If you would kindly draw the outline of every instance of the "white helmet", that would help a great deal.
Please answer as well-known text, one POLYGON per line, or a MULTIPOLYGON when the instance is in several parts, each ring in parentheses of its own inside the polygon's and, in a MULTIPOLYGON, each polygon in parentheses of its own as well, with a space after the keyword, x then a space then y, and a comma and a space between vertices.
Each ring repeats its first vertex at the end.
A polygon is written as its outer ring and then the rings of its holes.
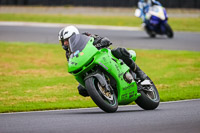
POLYGON ((64 45, 64 41, 65 39, 69 39, 73 34, 79 34, 79 33, 78 29, 74 26, 68 26, 64 28, 59 31, 58 37, 59 41, 61 41, 62 46, 64 50, 68 50, 68 47, 64 45))
POLYGON ((63 40, 70 38, 73 34, 79 34, 79 33, 78 29, 74 26, 68 26, 60 30, 58 35, 58 39, 62 41, 63 40))

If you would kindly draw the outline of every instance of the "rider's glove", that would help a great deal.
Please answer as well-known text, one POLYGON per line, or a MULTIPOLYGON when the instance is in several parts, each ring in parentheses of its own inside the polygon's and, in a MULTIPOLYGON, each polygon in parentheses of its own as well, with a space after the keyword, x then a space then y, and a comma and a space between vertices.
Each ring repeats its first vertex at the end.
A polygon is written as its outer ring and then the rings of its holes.
POLYGON ((105 37, 101 39, 99 43, 96 44, 96 46, 98 49, 108 47, 112 44, 110 40, 107 38, 105 37))
POLYGON ((108 38, 104 37, 103 39, 102 37, 100 44, 101 42, 102 47, 110 47, 108 46, 112 45, 112 43, 108 38))
POLYGON ((88 36, 91 36, 91 34, 87 32, 85 32, 81 34, 88 36))
POLYGON ((109 39, 105 37, 103 38, 97 35, 91 35, 92 38, 93 36, 94 40, 93 44, 96 48, 100 49, 106 47, 108 47, 112 44, 109 39))

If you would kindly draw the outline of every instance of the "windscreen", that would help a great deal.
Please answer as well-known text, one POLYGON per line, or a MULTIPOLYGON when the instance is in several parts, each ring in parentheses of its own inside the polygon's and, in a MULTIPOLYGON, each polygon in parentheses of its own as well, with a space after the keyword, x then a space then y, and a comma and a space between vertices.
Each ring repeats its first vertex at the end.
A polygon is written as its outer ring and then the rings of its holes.
POLYGON ((81 52, 83 50, 90 39, 91 38, 85 35, 79 34, 75 34, 71 36, 69 40, 69 46, 71 54, 75 54, 77 52, 81 52))

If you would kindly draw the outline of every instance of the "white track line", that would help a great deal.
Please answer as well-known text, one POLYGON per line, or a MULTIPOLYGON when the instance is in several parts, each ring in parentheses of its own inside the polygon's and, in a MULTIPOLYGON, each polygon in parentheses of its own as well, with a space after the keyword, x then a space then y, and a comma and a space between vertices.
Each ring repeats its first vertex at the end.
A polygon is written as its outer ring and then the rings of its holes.
MULTIPOLYGON (((85 108, 71 109, 66 109, 54 110, 50 110, 36 111, 21 112, 6 113, 0 113, 0 115, 15 114, 22 114, 25 113, 23 114, 31 113, 46 112, 57 112, 61 111, 72 110, 73 111, 74 110, 75 111, 80 110, 78 111, 83 110, 99 109, 97 108, 99 107, 93 107, 91 108, 85 108)), ((190 99, 186 100, 174 101, 165 102, 161 102, 161 104, 178 103, 185 102, 196 101, 200 101, 200 99, 190 99)), ((136 105, 125 105, 121 106, 118 107, 122 108, 132 106, 138 106, 136 105)))
POLYGON ((46 23, 30 22, 14 22, 4 21, 0 21, 0 26, 24 26, 37 27, 35 26, 40 27, 62 27, 60 28, 71 25, 75 25, 77 28, 84 29, 97 29, 112 30, 121 30, 134 31, 138 31, 142 29, 138 27, 134 27, 120 26, 112 26, 96 25, 91 25, 75 24, 67 24, 51 23, 46 23))

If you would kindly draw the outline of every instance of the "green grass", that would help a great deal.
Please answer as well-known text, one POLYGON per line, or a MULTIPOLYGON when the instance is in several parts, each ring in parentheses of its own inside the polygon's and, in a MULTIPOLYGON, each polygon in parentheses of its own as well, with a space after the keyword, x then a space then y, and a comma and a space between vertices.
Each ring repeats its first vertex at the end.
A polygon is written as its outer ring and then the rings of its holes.
POLYGON ((120 17, 114 16, 95 16, 73 15, 56 15, 50 14, 46 15, 42 14, 0 14, 0 20, 3 21, 16 21, 35 22, 40 22, 59 23, 63 23, 78 24, 82 24, 101 25, 107 25, 126 26, 133 26, 140 25, 141 21, 142 20, 133 17, 123 16, 118 16, 120 17))
MULTIPOLYGON (((68 74, 67 69, 67 62, 65 58, 65 53, 59 45, 28 43, 16 43, 0 42, 0 112, 5 112, 28 111, 37 110, 60 109, 75 108, 92 107, 96 106, 90 98, 86 98, 79 95, 76 87, 78 84, 72 75, 68 74)), ((200 98, 200 52, 178 51, 156 50, 136 50, 137 54, 137 63, 152 79, 155 83, 160 93, 161 101, 166 101, 188 99, 200 98)))
MULTIPOLYGON (((135 17, 127 16, 98 16, 70 15, 64 15, 56 14, 58 15, 48 14, 50 15, 38 14, 0 14, 0 21, 16 21, 35 22, 61 23, 80 24, 100 25, 104 25, 123 26, 128 26, 132 27, 133 26, 140 27, 141 23, 141 19, 135 17)), ((199 17, 197 18, 171 18, 169 19, 169 23, 173 29, 173 30, 180 31, 200 31, 200 19, 199 17)))

